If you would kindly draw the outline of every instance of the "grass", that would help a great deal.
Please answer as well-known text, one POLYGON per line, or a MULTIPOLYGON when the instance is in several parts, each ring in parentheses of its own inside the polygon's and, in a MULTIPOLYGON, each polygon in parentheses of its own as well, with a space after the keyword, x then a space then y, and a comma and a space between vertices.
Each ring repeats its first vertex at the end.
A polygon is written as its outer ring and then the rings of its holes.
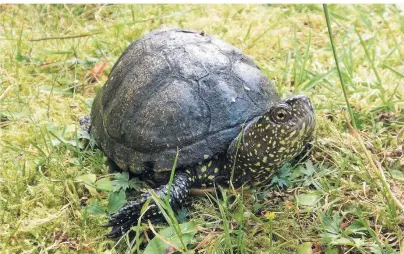
MULTIPOLYGON (((0 245, 3 253, 71 252, 96 253, 107 251, 122 253, 144 249, 155 233, 180 235, 179 248, 208 253, 237 252, 242 253, 371 253, 404 253, 404 215, 386 188, 403 204, 404 200, 404 118, 402 112, 404 108, 404 18, 393 5, 328 5, 334 48, 339 61, 340 74, 336 67, 322 5, 0 5, 0 136, 0 245), (107 222, 107 213, 115 209, 110 201, 120 199, 107 191, 111 189, 110 177, 103 154, 98 150, 80 148, 78 119, 88 113, 95 91, 104 84, 113 64, 131 41, 161 26, 199 29, 216 36, 236 46, 252 57, 262 70, 274 83, 283 97, 297 93, 307 94, 315 105, 318 122, 316 143, 312 157, 307 163, 293 168, 284 167, 271 186, 256 188, 240 193, 224 193, 220 196, 193 197, 177 219, 172 219, 173 213, 162 200, 161 207, 167 209, 169 224, 140 224, 136 229, 138 242, 126 237, 117 242, 102 237, 109 230, 100 226, 107 222), (340 85, 341 80, 345 85, 346 93, 356 126, 354 130, 350 129, 346 116, 347 103, 340 85), (381 184, 379 169, 385 174, 387 185, 381 184), (192 228, 183 232, 184 225, 192 228)), ((165 240, 176 241, 174 236, 165 240)))

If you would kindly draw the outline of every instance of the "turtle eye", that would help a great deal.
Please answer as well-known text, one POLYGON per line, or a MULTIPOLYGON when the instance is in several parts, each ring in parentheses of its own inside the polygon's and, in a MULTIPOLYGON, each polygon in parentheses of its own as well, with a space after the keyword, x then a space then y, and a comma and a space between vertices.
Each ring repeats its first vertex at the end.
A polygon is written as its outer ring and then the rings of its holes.
POLYGON ((277 123, 281 123, 289 121, 291 117, 291 109, 289 105, 285 104, 280 104, 272 109, 271 112, 271 117, 273 121, 277 123))

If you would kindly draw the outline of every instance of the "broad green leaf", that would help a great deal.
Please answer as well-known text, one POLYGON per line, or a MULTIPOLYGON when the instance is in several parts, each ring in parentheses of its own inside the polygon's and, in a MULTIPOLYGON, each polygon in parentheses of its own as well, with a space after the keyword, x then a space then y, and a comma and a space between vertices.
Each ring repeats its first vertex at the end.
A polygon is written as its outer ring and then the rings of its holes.
POLYGON ((77 177, 76 176, 76 180, 83 181, 89 183, 95 183, 96 179, 96 176, 97 175, 89 173, 91 174, 87 174, 81 175, 77 177))
POLYGON ((305 174, 309 176, 313 175, 316 172, 315 167, 313 164, 314 163, 310 160, 307 160, 305 164, 305 168, 304 173, 305 174))
POLYGON ((337 239, 332 240, 331 244, 332 243, 334 245, 345 245, 352 246, 353 244, 353 243, 350 239, 342 237, 337 239))
POLYGON ((328 238, 329 237, 340 235, 342 232, 341 226, 342 220, 342 216, 341 218, 338 214, 334 214, 331 218, 331 216, 326 216, 322 218, 326 232, 328 232, 325 234, 329 234, 328 238))
POLYGON ((275 184, 281 188, 287 187, 290 186, 291 182, 290 183, 291 175, 291 168, 289 163, 285 163, 279 170, 277 174, 272 179, 270 185, 274 185, 275 184))
POLYGON ((134 190, 140 191, 140 189, 141 181, 137 178, 132 178, 128 183, 129 188, 136 189, 134 190))
POLYGON ((349 226, 345 228, 344 233, 345 236, 348 236, 352 234, 358 234, 365 235, 367 231, 367 229, 363 224, 363 223, 357 220, 354 220, 349 226))
POLYGON ((398 170, 391 170, 390 173, 392 177, 392 178, 400 180, 404 180, 404 176, 403 172, 402 172, 398 170))
POLYGON ((100 215, 105 214, 105 210, 104 209, 98 202, 93 202, 95 203, 92 203, 88 206, 86 208, 87 212, 91 214, 98 215, 100 215))
POLYGON ((107 191, 112 191, 113 189, 112 183, 111 182, 109 178, 103 178, 99 179, 99 180, 95 182, 95 186, 96 186, 101 189, 107 191))
POLYGON ((129 173, 125 171, 121 173, 118 173, 114 174, 114 179, 112 182, 113 187, 113 191, 119 191, 120 189, 127 190, 125 189, 129 188, 129 173))
POLYGON ((305 193, 297 196, 297 200, 300 205, 308 206, 313 207, 314 207, 319 199, 319 196, 316 194, 309 193, 305 193))
POLYGON ((118 173, 114 174, 114 180, 112 181, 113 191, 118 191, 122 188, 125 192, 128 188, 132 188, 138 191, 140 190, 140 185, 141 183, 138 178, 134 178, 130 179, 129 174, 128 172, 121 172, 123 173, 118 173))
MULTIPOLYGON (((163 254, 170 246, 156 235, 149 243, 145 249, 144 254, 163 254)), ((186 245, 190 244, 195 235, 197 231, 196 223, 190 222, 184 223, 179 225, 181 230, 182 238, 183 243, 186 245)), ((173 228, 169 227, 160 231, 159 233, 163 238, 175 245, 177 248, 181 249, 182 245, 178 236, 175 232, 173 228)))
POLYGON ((355 244, 355 246, 360 247, 365 246, 366 243, 364 239, 360 238, 352 238, 352 240, 355 244))
POLYGON ((126 197, 125 191, 121 190, 120 192, 109 192, 108 203, 108 213, 111 214, 115 213, 127 202, 126 197))
POLYGON ((303 243, 298 246, 296 250, 297 252, 297 254, 312 254, 313 252, 312 247, 312 243, 310 242, 306 242, 304 243, 303 243))

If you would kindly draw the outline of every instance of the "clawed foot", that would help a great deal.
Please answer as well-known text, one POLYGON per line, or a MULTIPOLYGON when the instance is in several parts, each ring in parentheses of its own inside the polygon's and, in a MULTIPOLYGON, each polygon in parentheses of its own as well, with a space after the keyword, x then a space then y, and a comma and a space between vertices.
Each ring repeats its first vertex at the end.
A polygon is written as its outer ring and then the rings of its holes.
POLYGON ((116 238, 121 236, 131 229, 130 228, 136 224, 140 216, 141 209, 144 202, 130 201, 124 205, 119 211, 111 216, 108 222, 105 226, 108 227, 112 227, 112 231, 105 235, 110 238, 116 238))
POLYGON ((106 225, 104 226, 108 227, 112 226, 112 227, 111 231, 108 234, 104 235, 108 238, 116 238, 120 237, 130 230, 131 226, 133 225, 131 221, 127 221, 123 223, 118 225, 109 224, 111 223, 110 222, 106 225))
MULTIPOLYGON (((117 238, 129 231, 132 226, 136 225, 141 215, 141 210, 146 201, 152 196, 148 193, 144 193, 139 200, 127 202, 119 211, 110 217, 107 227, 112 227, 112 231, 105 236, 109 238, 117 238)), ((170 204, 174 209, 187 198, 191 184, 191 178, 188 174, 182 173, 176 173, 171 189, 170 196, 170 204)), ((161 218, 161 213, 156 204, 152 200, 150 206, 142 217, 145 219, 156 219, 161 218)), ((159 188, 154 190, 157 196, 162 199, 168 194, 168 185, 164 185, 159 188)))

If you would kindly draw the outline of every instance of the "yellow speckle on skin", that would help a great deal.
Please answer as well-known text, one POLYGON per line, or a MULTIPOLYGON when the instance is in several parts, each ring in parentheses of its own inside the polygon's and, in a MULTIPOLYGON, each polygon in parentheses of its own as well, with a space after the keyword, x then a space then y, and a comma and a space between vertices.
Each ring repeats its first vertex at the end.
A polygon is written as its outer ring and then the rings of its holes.
POLYGON ((214 168, 214 173, 218 173, 219 171, 219 169, 218 168, 214 168))
POLYGON ((255 166, 260 166, 261 165, 260 162, 257 162, 256 164, 255 162, 255 166))
POLYGON ((262 161, 265 163, 267 162, 267 157, 265 157, 267 156, 263 157, 262 161))
POLYGON ((214 179, 215 176, 212 176, 212 175, 207 178, 210 180, 214 179))
POLYGON ((201 169, 202 172, 205 172, 207 169, 206 165, 205 167, 204 165, 201 169))
POLYGON ((209 168, 212 164, 212 161, 209 161, 208 166, 209 168))
POLYGON ((259 124, 256 126, 261 127, 262 127, 262 124, 259 124))
POLYGON ((296 133, 295 129, 294 131, 292 131, 289 135, 289 137, 293 137, 296 133))
POLYGON ((283 145, 287 144, 286 143, 285 140, 280 140, 279 143, 283 145))
POLYGON ((206 187, 206 184, 201 184, 202 187, 206 187))
POLYGON ((258 142, 257 147, 260 148, 261 146, 260 142, 259 144, 258 142))

